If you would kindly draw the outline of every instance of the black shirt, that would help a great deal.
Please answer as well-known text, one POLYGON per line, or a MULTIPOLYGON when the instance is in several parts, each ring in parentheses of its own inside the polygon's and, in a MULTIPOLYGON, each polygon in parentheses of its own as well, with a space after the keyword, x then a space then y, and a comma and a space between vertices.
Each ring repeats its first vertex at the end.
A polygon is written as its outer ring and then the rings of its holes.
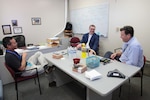
POLYGON ((19 69, 21 65, 22 58, 18 53, 14 51, 6 50, 5 59, 6 64, 10 67, 16 72, 21 72, 17 69, 19 69))

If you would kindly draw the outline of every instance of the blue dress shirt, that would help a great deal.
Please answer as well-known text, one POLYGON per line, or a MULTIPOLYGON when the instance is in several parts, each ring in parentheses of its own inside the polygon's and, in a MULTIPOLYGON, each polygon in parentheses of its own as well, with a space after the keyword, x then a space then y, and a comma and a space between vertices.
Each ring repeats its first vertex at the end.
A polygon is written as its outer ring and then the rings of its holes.
POLYGON ((119 59, 120 61, 130 65, 133 65, 138 67, 142 67, 144 63, 143 58, 143 50, 140 44, 135 37, 132 37, 129 41, 124 43, 122 49, 122 54, 120 58, 119 59))

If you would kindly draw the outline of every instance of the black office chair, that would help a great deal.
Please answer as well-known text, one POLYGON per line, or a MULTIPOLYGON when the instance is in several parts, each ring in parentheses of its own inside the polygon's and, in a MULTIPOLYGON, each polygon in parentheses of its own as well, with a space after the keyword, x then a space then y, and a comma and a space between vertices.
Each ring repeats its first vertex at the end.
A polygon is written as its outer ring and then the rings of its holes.
POLYGON ((23 47, 25 47, 26 46, 25 37, 24 35, 14 35, 13 37, 16 41, 18 45, 18 48, 23 47))

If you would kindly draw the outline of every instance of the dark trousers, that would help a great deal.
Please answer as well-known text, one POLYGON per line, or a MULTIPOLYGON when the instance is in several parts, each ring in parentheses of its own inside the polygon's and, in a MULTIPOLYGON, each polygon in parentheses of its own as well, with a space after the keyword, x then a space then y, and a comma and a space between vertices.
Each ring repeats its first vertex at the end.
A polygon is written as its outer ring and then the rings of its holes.
MULTIPOLYGON (((107 51, 104 56, 106 58, 112 59, 110 58, 113 53, 111 51, 107 51)), ((119 61, 121 60, 119 60, 120 56, 116 56, 115 59, 119 61)))

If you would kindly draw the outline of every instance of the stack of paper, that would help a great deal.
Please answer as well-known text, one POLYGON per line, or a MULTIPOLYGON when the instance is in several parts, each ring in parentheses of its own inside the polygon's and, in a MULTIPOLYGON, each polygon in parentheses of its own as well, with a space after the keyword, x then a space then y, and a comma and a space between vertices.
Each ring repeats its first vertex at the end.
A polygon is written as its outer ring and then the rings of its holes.
POLYGON ((92 70, 90 71, 86 71, 85 73, 85 77, 88 78, 93 81, 94 80, 101 78, 102 75, 98 72, 96 70, 92 70))
POLYGON ((39 47, 37 46, 29 46, 28 45, 27 50, 32 50, 39 49, 39 47))

